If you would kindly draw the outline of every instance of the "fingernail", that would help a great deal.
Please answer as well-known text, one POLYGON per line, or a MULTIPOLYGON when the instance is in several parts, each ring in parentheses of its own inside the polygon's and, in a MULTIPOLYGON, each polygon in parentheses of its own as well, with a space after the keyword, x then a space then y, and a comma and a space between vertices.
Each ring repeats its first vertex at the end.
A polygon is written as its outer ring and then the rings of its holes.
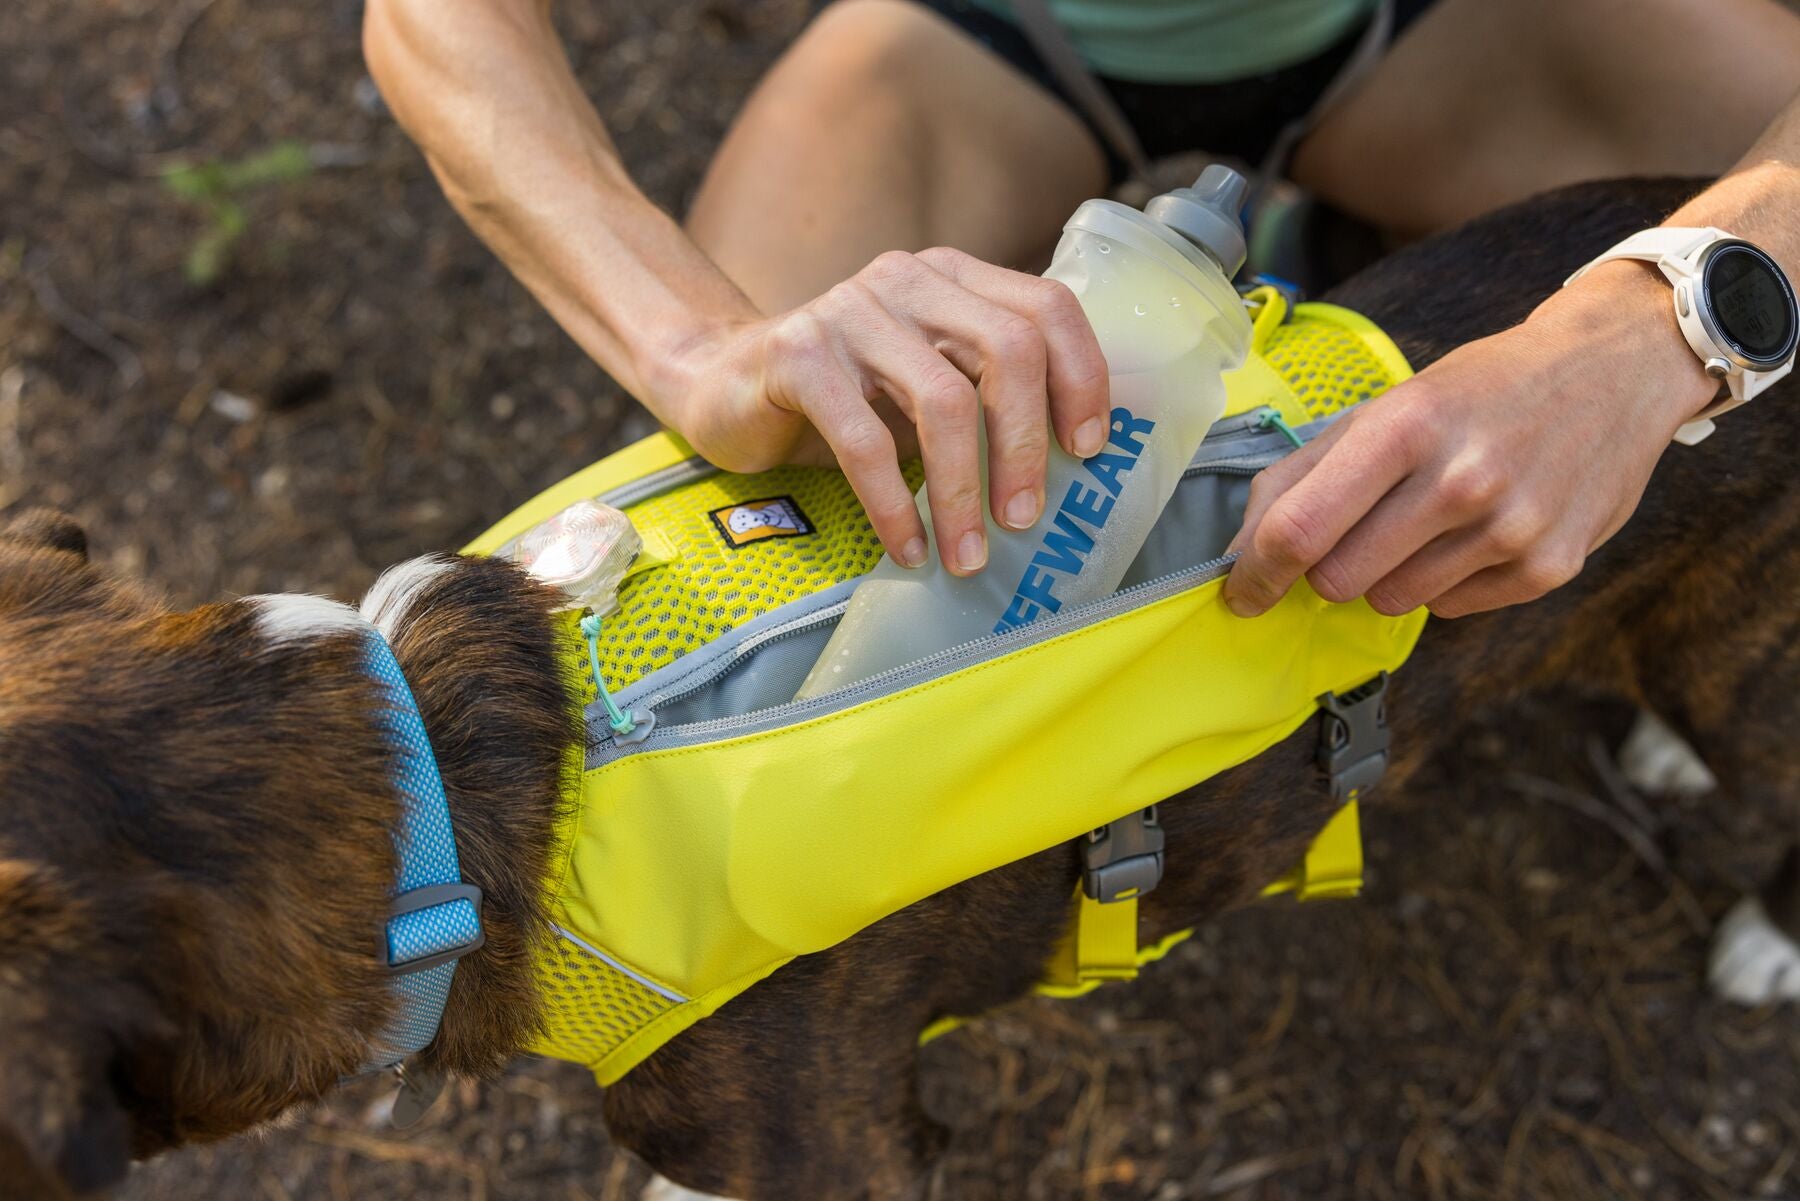
POLYGON ((1076 431, 1073 440, 1076 455, 1083 458, 1091 457, 1098 452, 1103 444, 1106 427, 1102 419, 1097 417, 1084 422, 1076 431))
POLYGON ((902 565, 908 568, 918 568, 925 563, 927 555, 926 543, 922 538, 914 537, 905 543, 901 553, 900 560, 902 565))
POLYGON ((973 572, 984 566, 987 558, 987 549, 985 535, 979 531, 970 531, 963 536, 959 543, 958 554, 958 567, 965 572, 973 572))
POLYGON ((1023 530, 1029 528, 1036 520, 1040 511, 1040 502, 1036 490, 1025 490, 1017 493, 1006 504, 1003 516, 1006 523, 1015 530, 1023 530))
POLYGON ((1227 591, 1224 594, 1224 601, 1229 610, 1239 618, 1251 618, 1259 615, 1263 611, 1246 598, 1227 591))

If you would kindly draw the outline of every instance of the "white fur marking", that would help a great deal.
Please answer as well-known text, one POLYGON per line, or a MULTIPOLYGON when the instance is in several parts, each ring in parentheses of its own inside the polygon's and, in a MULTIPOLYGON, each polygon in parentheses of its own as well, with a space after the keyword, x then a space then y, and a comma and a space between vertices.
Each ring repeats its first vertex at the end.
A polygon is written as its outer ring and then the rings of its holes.
POLYGON ((1746 896, 1730 910, 1715 932, 1709 970, 1709 983, 1715 996, 1744 1005, 1759 1006, 1773 1001, 1800 999, 1800 947, 1770 920, 1759 900, 1746 896))
POLYGON ((1671 797, 1704 795, 1717 788, 1716 780, 1692 748, 1654 714, 1640 710, 1637 720, 1619 752, 1618 761, 1622 774, 1633 787, 1648 795, 1671 797))
POLYGON ((657 1174, 639 1195, 639 1201, 730 1201, 712 1194, 703 1194, 686 1189, 657 1174))
POLYGON ((421 592, 454 565, 454 560, 438 555, 426 555, 395 566, 381 575, 359 605, 361 613, 391 640, 396 636, 399 625, 421 592))
POLYGON ((264 633, 277 645, 307 642, 350 632, 365 634, 369 626, 351 606, 322 597, 304 594, 268 594, 246 597, 245 601, 256 605, 259 611, 259 624, 264 633))

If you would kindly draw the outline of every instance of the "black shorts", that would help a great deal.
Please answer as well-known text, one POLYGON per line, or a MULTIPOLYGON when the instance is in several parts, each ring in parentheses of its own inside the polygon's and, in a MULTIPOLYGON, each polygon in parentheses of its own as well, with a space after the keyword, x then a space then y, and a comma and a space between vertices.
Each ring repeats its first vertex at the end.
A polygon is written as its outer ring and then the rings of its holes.
MULTIPOLYGON (((1367 27, 1360 23, 1337 42, 1311 58, 1262 74, 1222 83, 1180 84, 1144 83, 1096 76, 1116 102, 1149 158, 1200 150, 1260 165, 1286 127, 1308 115, 1353 55, 1367 27)), ((1111 179, 1115 184, 1129 174, 1129 166, 1110 145, 1079 104, 1074 102, 1019 28, 1006 19, 963 0, 913 0, 934 11, 1058 98, 1094 133, 1107 160, 1111 179)), ((1397 0, 1393 30, 1395 38, 1428 7, 1432 0, 1397 0)))

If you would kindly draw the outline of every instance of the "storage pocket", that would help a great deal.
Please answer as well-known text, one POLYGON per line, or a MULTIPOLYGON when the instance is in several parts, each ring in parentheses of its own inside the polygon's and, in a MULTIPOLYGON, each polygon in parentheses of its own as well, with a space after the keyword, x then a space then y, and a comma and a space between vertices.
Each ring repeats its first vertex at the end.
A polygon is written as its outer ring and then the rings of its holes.
MULTIPOLYGON (((640 742, 620 745, 612 737, 598 706, 590 713, 592 767, 619 755, 670 745, 691 738, 709 740, 770 727, 770 721, 800 720, 959 669, 1054 635, 1206 583, 1229 569, 1222 553, 1240 524, 1253 475, 1295 448, 1286 433, 1266 426, 1261 409, 1222 421, 1203 444, 1118 592, 1003 634, 975 640, 806 703, 792 702, 793 695, 827 644, 858 581, 851 580, 779 607, 691 652, 620 691, 615 698, 622 707, 655 714, 656 731, 640 742)), ((1304 440, 1325 428, 1321 421, 1295 431, 1304 440)))

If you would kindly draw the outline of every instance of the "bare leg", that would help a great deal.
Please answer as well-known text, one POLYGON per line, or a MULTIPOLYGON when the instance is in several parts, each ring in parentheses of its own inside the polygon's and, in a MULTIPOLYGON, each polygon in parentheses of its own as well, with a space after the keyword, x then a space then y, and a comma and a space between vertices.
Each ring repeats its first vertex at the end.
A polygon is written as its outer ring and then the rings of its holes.
POLYGON ((1383 228, 1411 236, 1434 232, 1506 203, 1567 183, 1615 176, 1716 175, 1731 167, 1800 87, 1800 17, 1774 0, 1443 0, 1408 32, 1368 81, 1327 118, 1299 149, 1292 172, 1299 183, 1337 205, 1383 228))
POLYGON ((1038 268, 1074 206, 1105 188, 1104 158, 1091 132, 1059 101, 933 13, 903 0, 846 0, 827 8, 762 81, 721 147, 688 216, 688 231, 764 311, 781 311, 820 294, 887 250, 949 245, 1003 266, 1038 268))

